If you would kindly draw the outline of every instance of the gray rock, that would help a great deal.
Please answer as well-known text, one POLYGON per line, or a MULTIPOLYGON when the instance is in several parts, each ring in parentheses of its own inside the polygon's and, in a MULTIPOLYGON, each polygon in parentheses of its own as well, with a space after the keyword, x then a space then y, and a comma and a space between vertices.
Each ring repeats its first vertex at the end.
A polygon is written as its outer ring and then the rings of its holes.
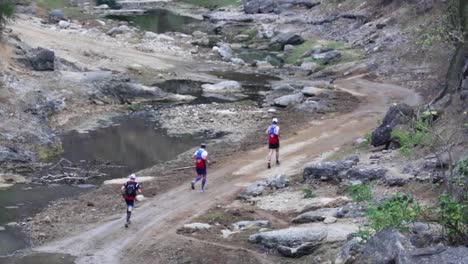
POLYGON ((34 70, 41 71, 54 71, 55 54, 53 51, 42 48, 38 48, 36 49, 32 49, 27 52, 27 59, 34 70))
POLYGON ((277 7, 277 3, 275 1, 271 0, 243 0, 242 3, 244 8, 244 12, 247 14, 267 13, 271 13, 274 12, 277 7))
POLYGON ((303 71, 308 71, 315 72, 320 65, 314 62, 303 62, 300 67, 303 71))
POLYGON ((66 19, 63 10, 57 9, 53 9, 55 10, 51 10, 48 14, 48 18, 50 23, 57 23, 62 20, 64 20, 66 19))
POLYGON ((337 209, 335 208, 322 208, 317 210, 300 214, 292 220, 292 222, 298 224, 303 223, 316 222, 320 222, 324 221, 327 217, 333 216, 337 213, 337 209))
POLYGON ((409 122, 413 118, 414 114, 413 109, 409 106, 405 104, 398 104, 390 107, 385 116, 380 126, 372 132, 371 139, 371 144, 376 147, 378 146, 387 145, 391 142, 391 132, 397 125, 401 124, 405 124, 409 122))
POLYGON ((296 247, 289 247, 280 245, 276 248, 280 254, 285 257, 296 258, 311 254, 320 247, 321 243, 312 242, 308 242, 300 245, 296 247))
POLYGON ((293 86, 289 84, 280 84, 278 85, 274 85, 272 88, 272 90, 280 92, 286 92, 288 93, 296 91, 296 88, 293 86))
POLYGON ((249 35, 241 34, 240 35, 236 35, 234 38, 234 41, 239 42, 244 42, 250 39, 250 36, 249 35))
POLYGON ((338 218, 355 218, 362 217, 365 215, 366 207, 360 204, 354 203, 349 203, 337 209, 336 213, 334 216, 338 218))
POLYGON ((204 223, 199 223, 198 222, 194 223, 184 224, 182 227, 178 228, 179 233, 180 232, 184 232, 193 233, 198 231, 210 229, 211 227, 211 225, 204 223))
POLYGON ((303 43, 304 39, 299 35, 295 33, 280 33, 271 39, 270 43, 270 47, 275 48, 279 50, 284 50, 285 45, 298 45, 303 43))
POLYGON ((114 27, 107 32, 106 34, 111 36, 115 36, 116 35, 125 33, 131 31, 131 30, 128 26, 124 25, 121 25, 117 27, 114 27))
POLYGON ((274 67, 273 65, 266 61, 257 61, 256 60, 255 65, 258 69, 263 70, 273 69, 274 67))
POLYGON ((301 93, 295 93, 297 94, 286 95, 275 99, 274 101, 274 105, 277 106, 282 107, 286 107, 293 104, 301 103, 304 99, 304 95, 301 93))
POLYGON ((246 64, 245 63, 245 61, 243 59, 239 58, 231 58, 231 59, 230 61, 235 64, 242 65, 246 64))
POLYGON ((295 49, 295 46, 293 45, 288 44, 284 46, 283 51, 286 52, 290 51, 295 49))
POLYGON ((272 188, 279 189, 289 186, 289 179, 286 175, 282 174, 271 177, 267 180, 266 181, 267 186, 272 188))
POLYGON ((312 58, 315 60, 318 60, 325 64, 327 64, 333 61, 337 60, 341 58, 341 53, 337 51, 333 50, 334 51, 329 51, 322 53, 316 53, 312 54, 312 58))
POLYGON ((239 196, 239 198, 243 199, 251 197, 254 197, 262 195, 265 190, 267 185, 266 185, 265 181, 258 181, 249 185, 239 196))
POLYGON ((316 46, 318 47, 314 47, 311 51, 311 54, 318 54, 327 53, 325 52, 333 51, 333 49, 329 47, 320 46, 316 46))
POLYGON ((159 35, 156 33, 150 31, 146 31, 148 32, 145 32, 144 37, 146 39, 152 40, 153 39, 157 39, 159 35))
POLYGON ((334 162, 328 162, 312 164, 306 166, 303 172, 303 176, 305 180, 310 179, 317 179, 328 180, 332 178, 336 178, 338 174, 342 173, 348 170, 357 164, 359 160, 358 158, 353 156, 349 158, 342 160, 334 162))
POLYGON ((70 22, 64 20, 60 20, 62 21, 59 21, 58 26, 63 29, 65 29, 69 27, 70 27, 70 22))
POLYGON ((239 82, 235 81, 224 81, 214 84, 203 84, 202 86, 203 92, 212 93, 237 93, 241 91, 242 90, 242 86, 239 82))
POLYGON ((325 90, 320 88, 312 87, 305 87, 300 91, 306 96, 310 96, 308 97, 317 96, 325 92, 325 90))
POLYGON ((327 232, 317 228, 301 227, 291 227, 289 228, 264 232, 251 235, 249 238, 249 242, 254 243, 259 243, 269 248, 275 248, 279 245, 290 247, 296 247, 309 242, 319 242, 327 237, 327 232))
POLYGON ((413 246, 420 248, 427 247, 443 241, 444 237, 443 228, 439 225, 420 222, 416 222, 410 226, 411 233, 410 240, 413 246))
POLYGON ((27 163, 32 162, 32 157, 26 153, 23 152, 11 147, 4 146, 0 146, 0 165, 2 165, 6 163, 27 163))
POLYGON ((413 251, 413 254, 408 264, 440 264, 444 263, 457 264, 464 264, 468 263, 468 247, 458 246, 460 247, 449 247, 445 249, 444 247, 436 247, 425 249, 424 252, 421 250, 413 251), (419 254, 414 255, 418 252, 419 254))
POLYGON ((233 51, 230 46, 229 44, 224 43, 222 44, 221 44, 218 50, 218 52, 222 59, 228 61, 232 58, 233 58, 233 51))
POLYGON ((363 182, 370 181, 378 179, 383 179, 387 173, 387 169, 382 168, 378 167, 368 166, 362 166, 358 167, 354 167, 350 169, 343 174, 342 175, 341 180, 360 180, 363 182))
POLYGON ((337 218, 331 216, 327 216, 324 220, 323 222, 326 224, 331 224, 337 222, 337 218))
POLYGON ((410 258, 406 252, 406 250, 412 248, 410 241, 404 236, 398 232, 388 229, 380 232, 373 236, 368 242, 364 248, 361 256, 357 258, 356 263, 388 264, 393 263, 411 263, 410 258))
POLYGON ((342 246, 336 256, 334 264, 347 264, 356 263, 353 261, 357 258, 355 257, 360 254, 362 250, 362 246, 357 239, 352 239, 348 241, 347 241, 344 246, 342 246))
POLYGON ((270 221, 266 220, 258 220, 254 221, 241 221, 234 223, 231 225, 231 229, 236 230, 242 230, 255 228, 268 227, 270 226, 270 221))

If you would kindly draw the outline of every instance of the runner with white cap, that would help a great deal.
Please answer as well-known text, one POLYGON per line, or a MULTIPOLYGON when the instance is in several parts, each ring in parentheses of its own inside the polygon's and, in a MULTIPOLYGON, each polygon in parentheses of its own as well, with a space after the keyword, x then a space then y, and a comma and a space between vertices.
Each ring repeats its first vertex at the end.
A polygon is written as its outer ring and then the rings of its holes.
POLYGON ((272 119, 272 124, 266 129, 266 133, 268 136, 268 143, 269 153, 267 157, 267 161, 268 163, 267 168, 270 169, 271 167, 270 163, 274 150, 276 153, 276 164, 278 165, 280 164, 279 157, 279 149, 280 145, 279 140, 279 130, 278 121, 277 117, 272 119))
POLYGON ((206 150, 206 144, 202 143, 199 149, 194 153, 193 157, 195 160, 195 167, 197 175, 195 179, 191 182, 191 189, 195 191, 195 184, 201 179, 202 181, 201 192, 205 192, 205 188, 207 171, 207 163, 209 163, 208 157, 208 153, 206 150))
POLYGON ((125 227, 127 227, 131 223, 130 219, 132 211, 137 194, 142 192, 140 186, 136 181, 136 175, 132 173, 129 177, 129 181, 123 184, 121 188, 122 194, 126 203, 127 207, 127 213, 125 227))

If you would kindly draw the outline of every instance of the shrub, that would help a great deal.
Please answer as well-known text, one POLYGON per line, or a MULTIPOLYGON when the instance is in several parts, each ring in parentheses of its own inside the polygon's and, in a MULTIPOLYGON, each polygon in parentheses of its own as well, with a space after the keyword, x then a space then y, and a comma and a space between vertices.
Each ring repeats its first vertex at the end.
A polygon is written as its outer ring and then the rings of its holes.
POLYGON ((312 190, 310 188, 306 187, 304 189, 303 187, 303 191, 302 189, 304 196, 304 198, 309 199, 307 198, 312 198, 316 197, 316 196, 312 190))
POLYGON ((366 214, 368 218, 370 227, 377 232, 381 231, 386 228, 390 228, 401 231, 406 231, 410 223, 415 221, 421 215, 421 208, 419 204, 413 202, 413 198, 406 195, 398 194, 389 199, 376 204, 370 205, 366 214))
POLYGON ((439 197, 438 204, 439 202, 438 222, 443 226, 449 240, 449 242, 456 244, 463 244, 468 245, 468 207, 466 203, 461 204, 456 201, 453 197, 445 193, 439 197))
MULTIPOLYGON (((13 16, 15 8, 14 9, 14 4, 9 0, 0 0, 0 31, 1 29, 2 30, 4 25, 7 21, 7 20, 13 16)), ((1 31, 0 32, 1 35, 1 31)))
POLYGON ((366 185, 354 185, 347 187, 345 190, 346 193, 350 195, 353 199, 354 200, 358 202, 366 201, 370 201, 372 199, 372 195, 370 186, 366 185))
POLYGON ((405 156, 410 156, 415 153, 414 152, 414 147, 423 144, 428 141, 431 137, 429 133, 422 131, 409 131, 396 130, 392 131, 392 137, 400 146, 400 150, 399 148, 400 153, 404 155, 405 156))
POLYGON ((359 239, 359 243, 362 244, 366 244, 373 235, 373 231, 369 229, 360 229, 360 230, 352 234, 352 237, 357 238, 359 239))

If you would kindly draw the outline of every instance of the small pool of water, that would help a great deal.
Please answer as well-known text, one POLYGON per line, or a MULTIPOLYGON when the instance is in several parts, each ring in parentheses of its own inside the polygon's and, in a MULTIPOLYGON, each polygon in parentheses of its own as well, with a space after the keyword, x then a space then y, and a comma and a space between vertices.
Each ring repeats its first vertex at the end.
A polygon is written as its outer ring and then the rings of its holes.
POLYGON ((141 15, 125 16, 115 15, 107 16, 107 18, 120 21, 126 21, 139 28, 146 31, 151 31, 156 33, 175 32, 179 32, 189 34, 196 30, 201 22, 201 21, 191 17, 178 15, 173 12, 167 10, 161 9, 155 9, 146 12, 141 15))
POLYGON ((83 160, 90 161, 101 160, 110 162, 112 164, 126 166, 114 171, 115 175, 110 175, 111 178, 120 177, 124 177, 133 172, 173 159, 178 155, 197 145, 204 140, 202 136, 198 137, 191 135, 187 135, 175 137, 169 136, 164 129, 158 127, 156 123, 148 116, 144 113, 140 113, 114 119, 114 125, 83 133, 73 131, 63 136, 62 141, 64 152, 60 157, 65 158, 74 163, 77 163, 83 160))
POLYGON ((6 189, 0 190, 0 226, 3 231, 0 230, 0 256, 12 253, 12 252, 29 247, 30 243, 26 236, 20 230, 19 226, 12 226, 6 224, 13 222, 21 221, 38 213, 52 201, 57 199, 76 195, 86 190, 75 186, 62 185, 56 186, 48 186, 36 184, 17 184, 10 188, 6 189))
POLYGON ((35 253, 23 256, 7 257, 0 257, 0 263, 5 264, 71 264, 75 263, 76 257, 64 254, 58 254, 38 253, 35 253))

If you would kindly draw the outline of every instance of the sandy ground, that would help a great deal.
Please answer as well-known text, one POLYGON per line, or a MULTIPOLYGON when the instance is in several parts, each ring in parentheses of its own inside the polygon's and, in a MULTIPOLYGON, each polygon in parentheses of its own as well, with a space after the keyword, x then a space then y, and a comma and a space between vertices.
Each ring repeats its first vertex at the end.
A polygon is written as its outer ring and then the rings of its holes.
POLYGON ((317 122, 311 122, 309 127, 298 132, 293 136, 282 140, 281 158, 282 164, 267 171, 265 161, 265 148, 261 148, 243 153, 235 159, 222 162, 213 170, 209 172, 209 179, 206 193, 193 192, 188 189, 189 182, 146 201, 135 210, 132 226, 127 231, 123 226, 124 219, 120 214, 109 218, 105 222, 91 227, 87 230, 33 249, 42 252, 67 253, 78 257, 77 263, 133 263, 136 258, 141 263, 167 263, 164 258, 155 259, 144 253, 152 250, 152 246, 157 245, 167 248, 167 244, 174 236, 178 227, 203 213, 218 203, 223 203, 232 200, 236 193, 252 181, 281 173, 292 175, 299 173, 302 169, 303 165, 326 152, 332 150, 361 136, 375 126, 376 121, 393 101, 404 102, 413 105, 419 101, 419 96, 413 92, 403 88, 392 85, 377 83, 358 78, 337 81, 338 86, 360 96, 361 105, 354 111, 317 122))

